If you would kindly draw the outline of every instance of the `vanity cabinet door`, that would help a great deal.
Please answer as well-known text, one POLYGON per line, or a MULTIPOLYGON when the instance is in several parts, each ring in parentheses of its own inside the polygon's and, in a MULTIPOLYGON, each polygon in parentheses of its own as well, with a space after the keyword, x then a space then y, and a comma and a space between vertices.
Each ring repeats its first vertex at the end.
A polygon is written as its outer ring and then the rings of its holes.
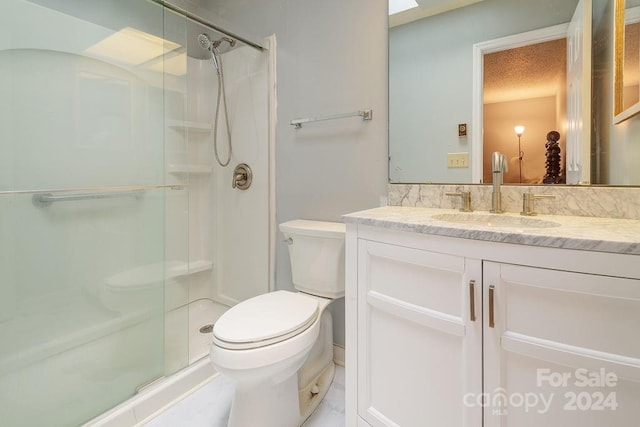
POLYGON ((640 416, 640 341, 638 333, 640 325, 640 280, 577 273, 488 262, 483 263, 484 332, 484 425, 488 427, 509 426, 522 427, 589 426, 626 427, 639 424, 640 416))
POLYGON ((480 394, 482 385, 481 262, 460 257, 360 239, 358 243, 358 285, 357 308, 358 350, 357 377, 358 394, 357 403, 359 417, 372 426, 480 426, 482 421, 482 408, 465 406, 463 399, 466 394, 480 394))

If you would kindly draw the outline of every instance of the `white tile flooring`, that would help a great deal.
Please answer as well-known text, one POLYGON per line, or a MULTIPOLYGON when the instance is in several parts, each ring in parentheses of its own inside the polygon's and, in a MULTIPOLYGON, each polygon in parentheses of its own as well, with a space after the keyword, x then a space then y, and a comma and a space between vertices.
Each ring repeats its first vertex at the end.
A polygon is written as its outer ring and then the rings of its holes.
MULTIPOLYGON (((147 423, 145 427, 225 427, 230 409, 234 386, 233 380, 223 376, 218 377, 181 401, 169 408, 147 423)), ((311 417, 306 421, 303 427, 343 427, 345 423, 345 374, 344 367, 336 366, 336 370, 334 380, 325 397, 311 417)))

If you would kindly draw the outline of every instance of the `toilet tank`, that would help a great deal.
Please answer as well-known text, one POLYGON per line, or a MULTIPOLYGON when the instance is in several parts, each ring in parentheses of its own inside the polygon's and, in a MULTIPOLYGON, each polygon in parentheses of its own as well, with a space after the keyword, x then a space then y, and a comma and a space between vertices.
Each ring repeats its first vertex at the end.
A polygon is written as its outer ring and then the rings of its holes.
POLYGON ((345 224, 341 223, 305 220, 294 220, 280 224, 280 229, 287 240, 294 287, 300 291, 327 298, 339 298, 344 296, 345 232, 345 224))

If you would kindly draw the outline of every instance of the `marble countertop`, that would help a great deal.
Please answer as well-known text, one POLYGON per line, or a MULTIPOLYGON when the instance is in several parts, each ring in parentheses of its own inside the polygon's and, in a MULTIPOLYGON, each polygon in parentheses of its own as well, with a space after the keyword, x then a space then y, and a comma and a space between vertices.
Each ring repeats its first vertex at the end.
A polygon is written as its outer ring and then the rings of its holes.
POLYGON ((559 225, 546 228, 536 228, 514 226, 486 225, 475 223, 466 223, 452 222, 434 219, 433 215, 463 214, 457 210, 414 207, 387 206, 348 214, 342 217, 344 222, 374 226, 396 230, 485 241, 579 250, 640 255, 640 220, 550 215, 541 215, 534 217, 523 217, 514 213, 494 214, 480 211, 470 214, 486 217, 503 217, 502 221, 509 221, 511 216, 516 223, 523 219, 532 218, 544 221, 551 221, 559 225))

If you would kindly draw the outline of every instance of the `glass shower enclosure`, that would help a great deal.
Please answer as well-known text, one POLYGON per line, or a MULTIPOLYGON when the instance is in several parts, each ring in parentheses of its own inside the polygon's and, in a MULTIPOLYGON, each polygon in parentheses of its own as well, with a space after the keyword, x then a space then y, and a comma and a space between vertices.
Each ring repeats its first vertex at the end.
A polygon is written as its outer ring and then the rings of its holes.
POLYGON ((187 296, 173 288, 175 281, 188 275, 188 213, 189 205, 188 180, 167 170, 167 157, 186 154, 187 144, 173 137, 167 144, 167 123, 184 121, 186 76, 186 19, 145 0, 87 2, 51 0, 4 0, 0 20, 0 418, 4 426, 75 426, 83 423, 134 395, 141 387, 188 365, 188 335, 174 325, 189 322, 186 313, 172 315, 172 335, 166 334, 167 307, 179 305, 187 296))

